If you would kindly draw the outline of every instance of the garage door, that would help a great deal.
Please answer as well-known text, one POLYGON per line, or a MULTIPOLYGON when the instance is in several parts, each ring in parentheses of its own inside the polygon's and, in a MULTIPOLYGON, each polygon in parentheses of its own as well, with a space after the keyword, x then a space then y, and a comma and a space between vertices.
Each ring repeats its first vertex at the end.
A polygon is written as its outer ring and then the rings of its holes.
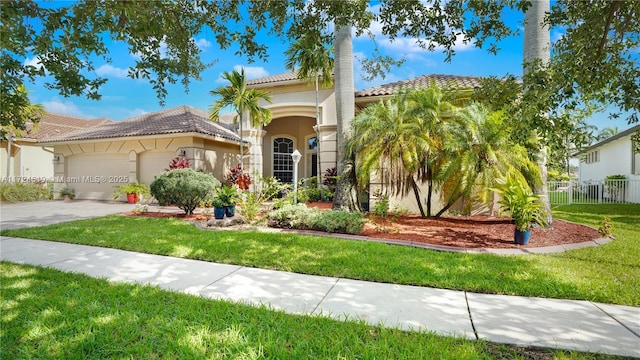
POLYGON ((129 170, 129 162, 127 154, 81 154, 69 156, 65 160, 67 164, 68 187, 75 189, 76 197, 80 199, 111 200, 113 192, 116 186, 128 182, 129 170))
POLYGON ((154 176, 164 172, 164 169, 168 168, 170 162, 175 156, 175 152, 171 151, 147 151, 139 154, 139 182, 149 185, 154 180, 154 176))

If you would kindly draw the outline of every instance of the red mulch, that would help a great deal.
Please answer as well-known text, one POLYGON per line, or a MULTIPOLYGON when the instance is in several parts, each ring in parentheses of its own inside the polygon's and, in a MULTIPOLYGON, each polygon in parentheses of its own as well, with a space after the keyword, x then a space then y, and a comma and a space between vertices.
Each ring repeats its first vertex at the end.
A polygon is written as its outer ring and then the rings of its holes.
MULTIPOLYGON (((517 248, 523 246, 513 244, 514 225, 510 223, 510 219, 484 216, 473 216, 445 217, 438 219, 423 219, 416 215, 403 215, 397 219, 383 230, 369 222, 365 226, 361 235, 374 238, 402 241, 463 248, 517 248)), ((538 229, 533 229, 530 242, 526 247, 542 247, 583 242, 593 240, 600 237, 597 230, 586 226, 554 219, 553 228, 548 230, 538 229)), ((124 215, 133 216, 160 217, 165 218, 170 217, 193 221, 207 222, 214 215, 189 215, 170 213, 148 212, 143 214, 128 213, 124 215)), ((323 209, 330 209, 333 204, 326 202, 308 203, 308 206, 323 209)))

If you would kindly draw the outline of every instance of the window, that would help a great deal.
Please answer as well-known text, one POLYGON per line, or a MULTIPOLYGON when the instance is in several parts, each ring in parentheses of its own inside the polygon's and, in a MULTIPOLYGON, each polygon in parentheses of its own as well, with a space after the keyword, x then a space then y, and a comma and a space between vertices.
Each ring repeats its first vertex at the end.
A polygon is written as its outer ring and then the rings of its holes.
POLYGON ((317 150, 318 148, 318 141, 317 137, 313 136, 308 139, 308 150, 317 150))
POLYGON ((585 162, 589 164, 590 163, 592 163, 599 162, 600 158, 599 157, 599 151, 595 150, 597 151, 593 151, 586 154, 585 158, 585 162))
POLYGON ((280 137, 273 140, 273 176, 284 183, 293 183, 293 161, 291 157, 294 148, 292 139, 280 137))

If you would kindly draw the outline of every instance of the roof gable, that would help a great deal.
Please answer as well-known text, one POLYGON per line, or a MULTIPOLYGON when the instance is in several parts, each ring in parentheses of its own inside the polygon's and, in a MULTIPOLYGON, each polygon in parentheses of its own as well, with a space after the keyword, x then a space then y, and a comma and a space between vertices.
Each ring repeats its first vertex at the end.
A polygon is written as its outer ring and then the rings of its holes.
POLYGON ((45 140, 48 142, 56 142, 116 138, 168 134, 195 133, 230 140, 236 142, 240 141, 239 136, 233 131, 233 127, 227 124, 214 122, 209 119, 209 114, 202 110, 188 106, 180 106, 174 108, 138 116, 121 121, 113 122, 86 129, 82 129, 57 137, 45 140))

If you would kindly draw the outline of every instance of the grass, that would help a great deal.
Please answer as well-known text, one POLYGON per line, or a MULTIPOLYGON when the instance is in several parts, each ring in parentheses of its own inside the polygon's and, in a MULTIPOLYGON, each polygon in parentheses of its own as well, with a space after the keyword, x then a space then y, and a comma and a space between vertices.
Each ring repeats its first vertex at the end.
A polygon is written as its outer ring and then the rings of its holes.
POLYGON ((616 359, 610 356, 523 349, 479 341, 439 336, 424 332, 408 332, 371 326, 355 321, 339 322, 327 318, 290 315, 264 308, 258 308, 164 291, 156 287, 127 284, 116 284, 78 274, 64 273, 56 270, 0 262, 0 342, 2 359, 82 359, 97 358, 190 359, 208 358, 215 359, 304 359, 526 359, 534 351, 538 359, 616 359))
POLYGON ((640 205, 568 205, 554 208, 555 216, 597 227, 605 215, 612 219, 615 229, 616 240, 603 246, 547 255, 506 256, 448 253, 408 247, 290 234, 225 231, 203 231, 181 220, 124 217, 117 215, 34 228, 1 231, 3 235, 92 245, 224 263, 312 274, 391 283, 427 286, 476 292, 584 300, 636 306, 640 305, 640 227, 640 205))

